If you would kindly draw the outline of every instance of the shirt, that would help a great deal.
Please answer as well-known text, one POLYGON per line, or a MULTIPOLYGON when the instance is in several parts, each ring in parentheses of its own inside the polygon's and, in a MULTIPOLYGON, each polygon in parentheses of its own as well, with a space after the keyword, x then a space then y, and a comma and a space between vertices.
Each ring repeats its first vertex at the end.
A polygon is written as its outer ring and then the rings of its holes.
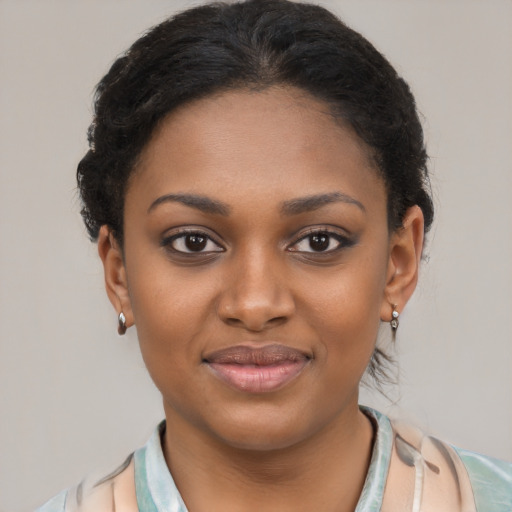
MULTIPOLYGON (((445 512, 512 512, 512 464, 489 457, 453 447, 434 438, 426 436, 419 430, 410 426, 393 423, 384 415, 370 408, 360 407, 374 425, 375 435, 370 465, 361 495, 355 512, 418 512, 422 511, 445 512)), ((137 450, 116 470, 100 480, 89 479, 82 482, 76 487, 62 492, 35 512, 108 512, 188 512, 165 461, 161 444, 161 437, 165 429, 165 422, 161 422, 145 446, 137 450)))

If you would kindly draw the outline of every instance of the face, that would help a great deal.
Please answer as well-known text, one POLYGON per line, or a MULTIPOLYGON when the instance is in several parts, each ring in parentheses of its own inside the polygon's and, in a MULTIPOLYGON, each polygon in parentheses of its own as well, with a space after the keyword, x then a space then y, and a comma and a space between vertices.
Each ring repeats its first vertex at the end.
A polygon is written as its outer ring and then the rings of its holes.
POLYGON ((236 447, 266 449, 285 447, 304 440, 357 414, 358 385, 373 351, 381 316, 392 313, 386 289, 393 268, 387 223, 385 187, 357 135, 334 121, 325 105, 292 88, 272 88, 262 92, 233 91, 201 100, 172 113, 160 126, 147 146, 128 186, 125 205, 124 256, 120 281, 126 285, 126 294, 118 289, 116 298, 131 324, 135 323, 145 364, 163 397, 167 421, 174 429, 189 429, 236 447))

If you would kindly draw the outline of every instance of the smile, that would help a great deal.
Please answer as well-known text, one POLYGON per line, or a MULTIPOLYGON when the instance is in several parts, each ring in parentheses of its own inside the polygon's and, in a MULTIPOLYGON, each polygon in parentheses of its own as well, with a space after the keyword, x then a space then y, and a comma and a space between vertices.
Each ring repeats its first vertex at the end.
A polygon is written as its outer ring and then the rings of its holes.
POLYGON ((311 359, 309 356, 298 350, 283 345, 273 344, 258 348, 242 345, 227 348, 210 354, 203 361, 212 371, 214 375, 235 389, 249 393, 261 393, 274 391, 284 386, 300 374, 311 359))

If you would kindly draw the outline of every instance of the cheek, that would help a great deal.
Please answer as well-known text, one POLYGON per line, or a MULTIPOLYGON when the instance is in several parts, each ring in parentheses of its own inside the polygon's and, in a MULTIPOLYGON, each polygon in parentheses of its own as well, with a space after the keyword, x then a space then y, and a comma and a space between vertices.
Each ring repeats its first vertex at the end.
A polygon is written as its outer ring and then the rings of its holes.
POLYGON ((196 363, 199 359, 198 350, 199 330, 210 323, 215 293, 213 285, 202 279, 191 279, 183 276, 164 260, 163 262, 157 259, 152 263, 147 258, 142 266, 133 265, 138 271, 130 274, 130 294, 135 323, 143 357, 151 373, 162 368, 167 373, 172 366, 174 372, 179 372, 185 369, 188 365, 196 363))
POLYGON ((135 280, 131 292, 134 316, 141 353, 147 369, 154 383, 161 393, 165 403, 173 403, 173 409, 179 410, 183 416, 190 416, 190 404, 198 402, 204 407, 207 405, 203 396, 196 387, 190 385, 190 376, 196 374, 201 362, 200 327, 208 323, 207 308, 205 304, 209 299, 205 294, 196 292, 193 286, 185 286, 178 280, 160 277, 156 279, 146 273, 143 278, 135 280))
POLYGON ((315 287, 309 287, 309 290, 316 290, 314 297, 310 291, 309 296, 314 307, 309 310, 310 318, 309 323, 320 336, 321 357, 325 357, 329 365, 350 372, 363 372, 374 349, 380 323, 380 312, 384 295, 387 260, 383 257, 379 259, 369 259, 361 258, 355 263, 340 267, 331 277, 315 287))

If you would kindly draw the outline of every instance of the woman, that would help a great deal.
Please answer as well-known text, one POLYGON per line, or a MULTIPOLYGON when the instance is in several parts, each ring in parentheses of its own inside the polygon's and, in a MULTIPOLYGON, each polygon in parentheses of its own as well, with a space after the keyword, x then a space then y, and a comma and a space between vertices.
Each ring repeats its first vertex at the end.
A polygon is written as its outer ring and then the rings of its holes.
POLYGON ((378 379, 385 371, 386 355, 375 346, 380 323, 388 322, 393 335, 399 327, 399 316, 415 289, 424 238, 433 218, 422 132, 410 90, 385 59, 366 41, 322 8, 281 1, 252 1, 236 4, 215 4, 191 9, 153 28, 116 62, 98 86, 95 117, 90 133, 90 149, 77 168, 85 223, 103 261, 107 293, 117 313, 119 334, 136 325, 144 362, 162 395, 166 418, 145 447, 135 452, 111 475, 85 482, 55 498, 40 510, 245 510, 358 510, 509 510, 512 505, 512 466, 451 447, 412 428, 393 424, 379 412, 358 407, 358 388, 366 368, 378 379))

